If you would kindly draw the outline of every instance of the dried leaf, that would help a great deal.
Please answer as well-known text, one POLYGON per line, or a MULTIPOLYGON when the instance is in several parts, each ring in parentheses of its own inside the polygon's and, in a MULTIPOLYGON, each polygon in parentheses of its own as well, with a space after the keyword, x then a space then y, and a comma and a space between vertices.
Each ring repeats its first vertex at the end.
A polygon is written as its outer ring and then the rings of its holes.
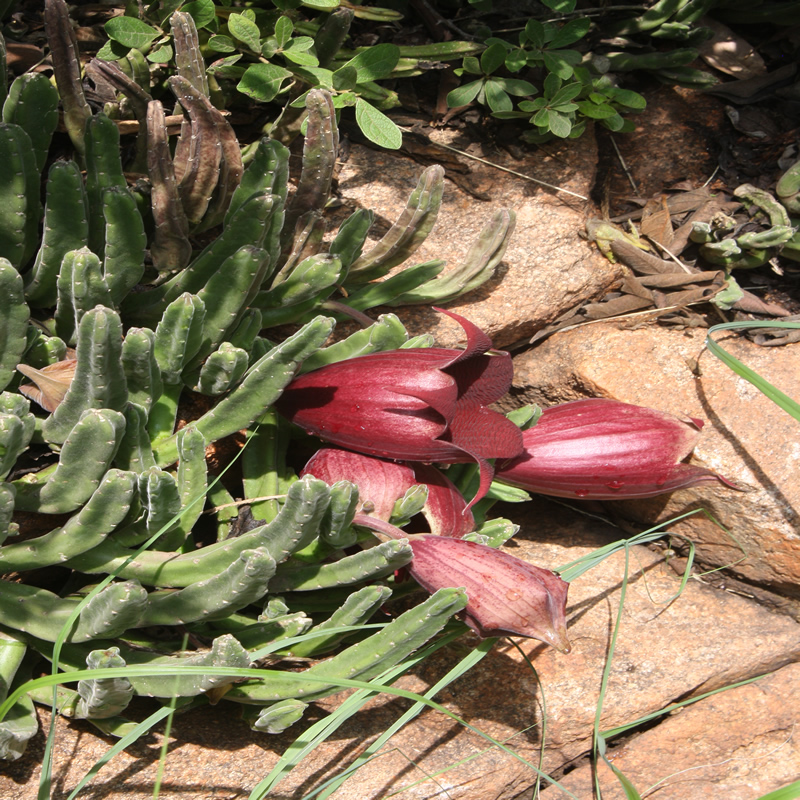
POLYGON ((77 360, 73 358, 57 362, 47 366, 40 370, 25 364, 18 364, 16 369, 35 383, 33 384, 24 384, 19 387, 20 392, 38 404, 46 411, 52 413, 62 401, 70 386, 76 370, 77 360))
POLYGON ((672 274, 649 275, 639 278, 643 286, 650 288, 665 289, 675 288, 706 283, 719 282, 720 276, 724 274, 720 271, 703 271, 705 272, 690 273, 676 272, 672 274))
POLYGON ((658 274, 673 273, 677 271, 677 265, 672 261, 665 260, 653 255, 644 252, 632 244, 624 240, 614 240, 611 244, 611 249, 614 255, 624 264, 640 274, 658 274))
POLYGON ((720 71, 740 79, 747 79, 764 75, 767 71, 764 61, 755 49, 748 42, 722 23, 709 17, 705 17, 701 22, 703 27, 710 28, 713 32, 713 37, 697 45, 700 56, 711 66, 720 71))
MULTIPOLYGON (((759 314, 777 317, 786 317, 790 316, 790 312, 778 304, 766 302, 750 292, 745 290, 742 299, 733 304, 732 308, 749 313, 759 314)), ((766 343, 757 341, 758 345, 766 343)), ((799 333, 796 329, 793 333, 799 333)))
POLYGON ((673 231, 671 215, 666 196, 662 194, 655 198, 650 199, 645 206, 642 213, 641 234, 670 250, 673 237, 673 231))

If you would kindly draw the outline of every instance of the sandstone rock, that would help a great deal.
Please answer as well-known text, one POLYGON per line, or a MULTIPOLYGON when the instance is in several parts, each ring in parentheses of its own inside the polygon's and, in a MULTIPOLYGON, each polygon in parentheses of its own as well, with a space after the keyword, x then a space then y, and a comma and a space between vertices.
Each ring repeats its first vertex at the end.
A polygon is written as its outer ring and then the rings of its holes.
MULTIPOLYGON (((787 617, 772 614, 744 598, 690 580, 681 596, 671 601, 681 582, 659 553, 638 545, 631 550, 629 581, 601 724, 603 729, 621 725, 687 697, 777 669, 800 657, 800 626, 787 617)), ((621 596, 625 557, 619 553, 572 582, 568 614, 573 652, 565 656, 533 641, 520 641, 521 652, 504 640, 472 670, 439 693, 437 699, 474 726, 500 740, 529 763, 537 763, 542 731, 542 701, 546 701, 545 770, 554 771, 589 751, 598 693, 621 596), (533 661, 537 675, 525 663, 523 652, 533 661)), ((536 773, 528 766, 440 714, 428 711, 392 739, 381 753, 335 794, 341 800, 380 800, 394 793, 402 800, 442 797, 444 789, 451 800, 511 800, 533 785, 536 773)), ((307 723, 274 737, 249 732, 230 703, 175 717, 161 796, 178 800, 245 797, 307 723)), ((621 536, 618 531, 541 498, 524 508, 527 521, 509 551, 547 568, 568 563, 621 536)), ((301 765, 270 797, 297 800, 342 769, 408 708, 408 701, 383 697, 374 700, 301 765)), ((135 745, 104 768, 94 782, 94 797, 140 800, 150 797, 158 759, 159 736, 135 745)), ((85 723, 58 724, 54 800, 62 800, 107 746, 85 723)), ((24 758, 5 767, 0 783, 0 796, 33 800, 43 742, 41 733, 24 758)), ((440 652, 398 683, 403 688, 423 692, 456 664, 477 640, 468 637, 440 652)), ((340 698, 320 703, 322 710, 336 706, 340 698)), ((322 712, 311 710, 311 722, 322 712)))
MULTIPOLYGON (((751 684, 728 690, 697 702, 669 716, 660 724, 607 751, 608 758, 644 796, 654 796, 662 800, 719 800, 752 800, 800 779, 800 746, 796 734, 800 721, 800 708, 794 701, 800 688, 800 664, 792 664, 751 684)), ((587 764, 566 775, 560 782, 581 799, 593 796, 593 771, 587 764)), ((598 771, 604 800, 625 800, 626 794, 611 770, 603 762, 598 771)), ((553 786, 541 793, 542 800, 561 800, 565 794, 553 786)))
MULTIPOLYGON (((798 529, 800 502, 800 448, 796 421, 704 349, 706 331, 697 329, 680 332, 653 326, 627 329, 613 322, 557 333, 539 347, 515 358, 514 400, 549 405, 584 396, 601 396, 707 420, 692 460, 751 490, 739 493, 711 483, 649 500, 620 500, 607 503, 609 510, 642 529, 697 508, 704 508, 731 532, 729 536, 702 513, 670 526, 669 531, 689 538, 698 545, 698 557, 705 564, 717 567, 727 566, 745 580, 800 598, 800 535, 798 529)), ((718 342, 729 352, 792 397, 800 398, 800 380, 796 347, 761 348, 735 335, 717 336, 718 342)))
MULTIPOLYGON (((489 283, 446 306, 463 315, 488 332, 496 346, 502 347, 531 336, 538 329, 571 308, 602 294, 622 276, 619 266, 610 264, 578 236, 584 227, 585 215, 595 213, 581 200, 543 188, 485 164, 467 162, 472 170, 470 179, 475 188, 491 197, 491 202, 480 202, 447 180, 442 205, 434 230, 408 264, 444 258, 452 269, 461 261, 480 231, 498 209, 507 208, 517 211, 516 228, 502 263, 489 283)), ((339 176, 339 189, 345 206, 371 208, 381 215, 384 229, 399 216, 424 167, 399 154, 354 146, 339 176)), ((529 152, 518 160, 501 151, 492 154, 492 160, 507 168, 588 197, 595 177, 596 145, 588 133, 578 140, 529 152)), ((393 308, 413 334, 434 332, 439 346, 453 346, 463 342, 462 328, 426 306, 393 308)), ((455 146, 465 147, 464 142, 448 140, 455 146)))

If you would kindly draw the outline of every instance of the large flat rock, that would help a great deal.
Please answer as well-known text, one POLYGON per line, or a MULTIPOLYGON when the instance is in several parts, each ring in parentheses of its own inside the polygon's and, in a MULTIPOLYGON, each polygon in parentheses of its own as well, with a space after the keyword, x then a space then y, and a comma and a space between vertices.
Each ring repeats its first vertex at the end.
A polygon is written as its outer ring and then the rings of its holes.
MULTIPOLYGON (((751 800, 800 780, 800 745, 796 734, 800 721, 800 705, 792 701, 800 690, 800 664, 794 663, 750 684, 713 695, 672 714, 656 727, 634 736, 620 746, 608 748, 607 758, 636 787, 640 794, 666 800, 751 800)), ((561 783, 580 798, 593 797, 593 769, 587 764, 566 775, 561 783)), ((598 776, 604 800, 626 800, 625 791, 609 767, 601 761, 598 776)), ((565 795, 555 786, 541 793, 542 800, 561 800, 565 795)))

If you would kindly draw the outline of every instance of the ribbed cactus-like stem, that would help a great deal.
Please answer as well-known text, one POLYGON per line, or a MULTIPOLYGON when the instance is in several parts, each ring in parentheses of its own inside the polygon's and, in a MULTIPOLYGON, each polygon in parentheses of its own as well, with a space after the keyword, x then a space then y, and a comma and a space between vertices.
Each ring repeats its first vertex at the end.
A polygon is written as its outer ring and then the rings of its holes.
POLYGON ((3 122, 16 124, 25 130, 32 141, 36 171, 41 173, 44 168, 52 136, 58 124, 58 92, 45 75, 38 73, 26 73, 13 80, 2 110, 3 122))
MULTIPOLYGON (((75 718, 100 719, 116 716, 126 708, 134 694, 134 689, 127 678, 108 678, 106 679, 87 679, 78 682, 77 691, 80 698, 74 713, 75 718)), ((106 650, 94 650, 87 656, 86 665, 89 670, 127 666, 119 654, 119 648, 113 647, 106 650)))
POLYGON ((384 275, 410 257, 420 246, 432 229, 438 216, 442 200, 444 184, 444 170, 437 164, 424 170, 415 189, 410 196, 406 208, 386 235, 370 250, 359 258, 351 265, 348 275, 348 283, 368 282, 384 275))
POLYGON ((29 310, 24 298, 23 280, 15 267, 6 258, 0 258, 0 391, 6 387, 14 375, 16 366, 25 350, 27 344, 26 331, 28 323, 29 310))
POLYGON ((89 232, 88 248, 98 255, 104 253, 106 220, 104 212, 104 195, 106 190, 112 187, 127 191, 127 182, 124 175, 120 154, 120 135, 117 126, 104 113, 90 118, 87 123, 85 140, 86 158, 86 187, 88 206, 89 232))
POLYGON ((58 278, 58 302, 55 315, 56 331, 58 335, 70 344, 75 344, 80 320, 87 311, 97 306, 111 306, 111 295, 101 267, 100 258, 85 247, 79 250, 69 252, 64 256, 58 278))
POLYGON ((125 432, 125 417, 122 413, 107 409, 88 409, 81 414, 78 421, 63 442, 58 463, 53 471, 47 469, 40 473, 31 473, 14 482, 17 490, 17 509, 47 514, 71 512, 81 506, 99 486, 116 454, 125 432))
POLYGON ((139 580, 148 585, 178 588, 186 587, 199 580, 205 580, 221 572, 244 550, 266 548, 273 559, 278 563, 314 541, 329 501, 329 487, 321 481, 307 477, 291 486, 283 507, 275 519, 236 538, 218 542, 178 556, 171 553, 148 551, 139 554, 113 541, 105 541, 97 547, 67 562, 72 567, 92 574, 119 570, 120 577, 139 580))
POLYGON ((19 125, 2 122, 0 126, 0 253, 15 267, 21 271, 35 251, 38 235, 38 226, 41 215, 39 195, 39 172, 36 166, 36 156, 33 144, 27 132, 19 125))
POLYGON ((119 470, 109 470, 78 514, 70 518, 64 526, 25 542, 18 542, 0 547, 0 571, 4 572, 29 570, 63 562, 98 545, 120 523, 127 513, 133 498, 135 486, 135 477, 132 473, 119 470))
MULTIPOLYGON (((452 616, 466 606, 467 598, 464 589, 442 589, 418 606, 404 613, 379 632, 339 654, 310 668, 303 674, 306 678, 325 679, 339 678, 368 680, 400 661, 437 633, 452 616)), ((253 704, 264 704, 297 697, 306 701, 323 697, 338 690, 334 683, 326 685, 323 680, 292 681, 278 673, 272 673, 266 680, 233 686, 226 697, 232 701, 253 704)))
POLYGON ((79 250, 87 245, 88 237, 88 223, 86 194, 78 165, 73 162, 57 161, 49 168, 42 240, 32 269, 25 277, 25 293, 29 303, 36 308, 54 306, 57 298, 57 280, 63 259, 67 252, 79 250))
MULTIPOLYGON (((215 407, 189 426, 200 431, 208 441, 213 441, 247 427, 257 420, 277 398, 296 372, 299 364, 325 342, 333 327, 333 321, 324 317, 318 317, 253 364, 238 387, 218 403, 215 407)), ((173 462, 177 455, 177 444, 174 436, 156 444, 156 457, 159 464, 165 465, 173 462)))
POLYGON ((92 408, 101 408, 122 411, 128 399, 127 387, 121 355, 122 345, 122 327, 118 314, 110 309, 99 306, 86 312, 81 319, 78 331, 76 354, 77 362, 75 374, 69 389, 63 401, 43 424, 43 434, 46 441, 59 444, 63 443, 83 412, 92 408))

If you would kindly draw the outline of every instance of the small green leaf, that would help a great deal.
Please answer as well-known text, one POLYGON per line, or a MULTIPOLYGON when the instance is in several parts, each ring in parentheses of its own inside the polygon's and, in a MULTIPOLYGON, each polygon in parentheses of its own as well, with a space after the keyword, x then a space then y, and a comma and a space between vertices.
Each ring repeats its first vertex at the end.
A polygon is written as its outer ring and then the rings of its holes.
POLYGON ((333 73, 333 88, 337 91, 349 91, 355 89, 357 81, 357 70, 352 67, 344 66, 333 73))
POLYGON ((358 98, 352 91, 346 91, 333 97, 333 102, 334 108, 339 109, 349 107, 353 107, 356 105, 358 98))
POLYGON ((213 0, 195 0, 181 6, 181 11, 190 14, 195 22, 195 26, 199 29, 209 26, 216 21, 216 10, 213 0))
POLYGON ((259 53, 261 49, 261 35, 258 26, 244 14, 233 13, 229 16, 228 23, 228 28, 233 37, 244 43, 253 51, 259 53))
POLYGON ((549 131, 550 110, 545 107, 538 111, 533 117, 531 121, 538 127, 549 131))
POLYGON ((307 36, 299 36, 292 39, 285 49, 290 49, 299 52, 312 51, 314 47, 314 38, 307 36))
POLYGON ((402 133, 395 123, 380 111, 362 98, 358 98, 355 106, 356 120, 360 129, 369 140, 387 149, 399 149, 402 143, 402 133))
POLYGON ((148 62, 161 64, 167 63, 173 58, 173 49, 171 44, 167 43, 159 47, 145 56, 148 62))
POLYGON ((208 41, 208 46, 212 51, 223 53, 236 52, 236 47, 235 43, 232 38, 225 35, 212 35, 208 41))
POLYGON ((480 58, 480 63, 482 71, 485 75, 490 75, 504 64, 507 50, 503 44, 496 42, 488 47, 482 54, 480 58))
POLYGON ((294 71, 296 75, 317 88, 325 89, 329 91, 333 91, 333 72, 325 68, 309 66, 298 66, 294 71))
POLYGON ((304 46, 296 47, 291 46, 295 40, 289 46, 283 50, 283 56, 291 62, 302 66, 313 67, 317 67, 319 62, 316 56, 313 52, 309 52, 304 46))
POLYGON ((617 114, 601 121, 604 126, 615 132, 621 131, 625 124, 625 120, 618 114, 617 114))
POLYGON ((634 109, 641 110, 646 107, 646 100, 642 95, 630 90, 618 89, 614 88, 609 94, 610 98, 615 102, 626 107, 634 109))
POLYGON ((561 88, 562 84, 561 78, 555 74, 550 74, 545 78, 544 85, 544 97, 551 98, 555 96, 561 88))
POLYGON ((515 73, 518 72, 527 66, 527 55, 522 49, 513 49, 506 55, 505 65, 508 70, 515 73))
POLYGON ((340 4, 339 0, 303 0, 301 4, 306 7, 320 10, 329 11, 338 8, 340 4))
POLYGON ((237 62, 241 60, 242 55, 237 53, 236 55, 226 57, 218 60, 209 66, 208 71, 211 74, 233 80, 241 79, 246 69, 241 66, 236 66, 237 62))
POLYGON ((144 50, 160 35, 159 31, 146 23, 134 17, 120 16, 111 19, 105 23, 104 28, 108 36, 126 47, 144 50))
POLYGON ((558 33, 550 43, 550 49, 560 49, 579 40, 584 37, 591 27, 591 20, 585 17, 581 17, 570 21, 560 29, 558 33))
POLYGON ((467 105, 475 99, 482 87, 484 81, 481 79, 459 87, 449 92, 446 99, 449 107, 453 108, 467 105))
POLYGON ((530 115, 521 111, 493 111, 492 114, 495 118, 500 119, 524 119, 530 115))
POLYGON ((273 100, 284 87, 284 83, 292 77, 292 72, 271 64, 259 63, 250 65, 246 70, 237 87, 240 92, 256 100, 267 102, 273 100))
POLYGON ((472 56, 468 56, 463 59, 463 70, 471 74, 478 75, 482 74, 480 63, 478 59, 472 56))
POLYGON ((100 49, 96 54, 96 57, 104 60, 115 61, 124 58, 131 49, 113 40, 109 39, 100 49))
POLYGON ((522 101, 519 105, 520 110, 530 113, 535 112, 547 106, 547 99, 540 97, 530 101, 522 101))
POLYGON ((560 138, 567 138, 572 128, 572 121, 567 117, 561 114, 550 111, 548 125, 550 131, 556 136, 560 138))
POLYGON ((534 85, 524 80, 499 77, 493 77, 492 80, 502 87, 506 93, 516 96, 527 96, 537 94, 538 91, 534 85))
POLYGON ((396 45, 385 43, 370 48, 361 52, 347 62, 344 66, 350 66, 356 68, 358 75, 358 83, 364 83, 382 79, 388 77, 400 59, 400 50, 396 45))
POLYGON ((566 50, 558 51, 543 51, 542 58, 546 68, 552 73, 558 76, 563 80, 567 80, 573 76, 573 65, 579 62, 581 58, 580 54, 576 51, 566 50))
POLYGON ((294 30, 294 26, 290 18, 286 16, 281 16, 277 21, 275 25, 275 36, 279 48, 285 48, 291 37, 294 30))
POLYGON ((569 138, 574 139, 579 137, 585 132, 586 128, 586 120, 581 120, 581 121, 574 123, 571 132, 570 130, 569 138))
POLYGON ((546 42, 545 37, 545 29, 543 24, 534 19, 529 19, 526 25, 522 38, 531 43, 535 47, 540 49, 544 47, 546 42))
POLYGON ((560 89, 552 96, 551 103, 552 106, 568 103, 577 97, 583 89, 582 84, 576 82, 576 83, 567 84, 560 89))
POLYGON ((485 92, 487 104, 492 111, 505 112, 513 110, 513 102, 498 82, 490 78, 485 83, 485 92))
POLYGON ((587 101, 582 101, 578 103, 579 109, 583 115, 592 119, 606 119, 612 117, 618 113, 615 110, 610 104, 606 103, 599 104, 587 101))

